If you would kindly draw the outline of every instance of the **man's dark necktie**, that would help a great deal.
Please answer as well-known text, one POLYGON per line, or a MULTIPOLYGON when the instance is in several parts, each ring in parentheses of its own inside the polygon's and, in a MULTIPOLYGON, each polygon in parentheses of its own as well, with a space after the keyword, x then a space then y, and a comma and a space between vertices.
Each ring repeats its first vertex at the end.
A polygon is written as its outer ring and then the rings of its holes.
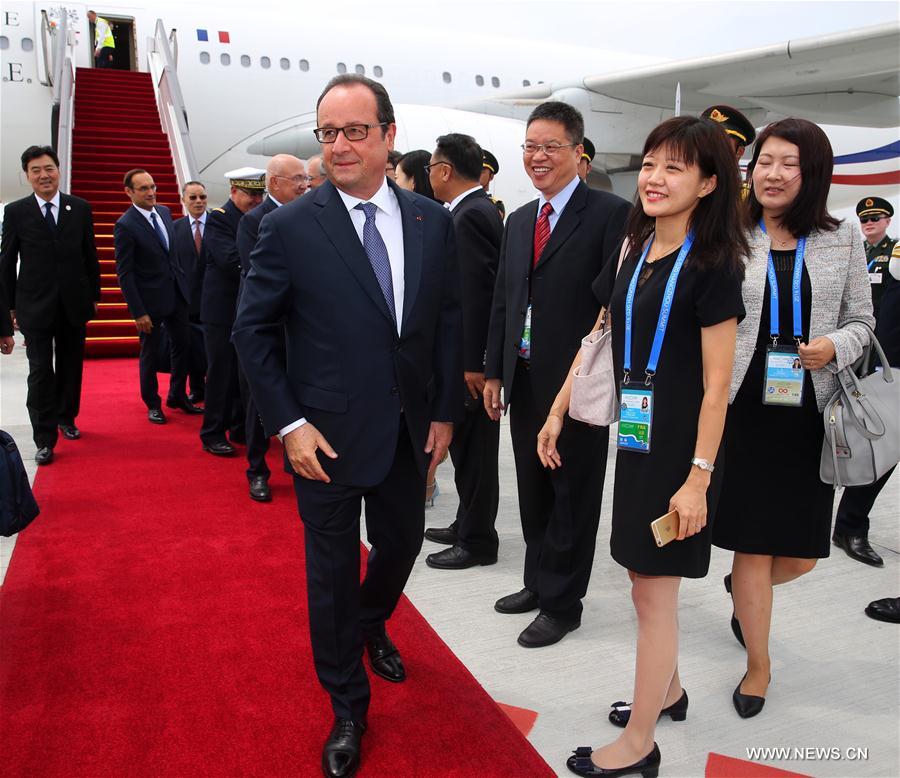
POLYGON ((194 224, 194 241, 195 251, 199 257, 201 253, 202 242, 202 238, 200 228, 200 221, 195 219, 194 224))
POLYGON ((165 251, 168 252, 169 247, 167 237, 160 224, 155 212, 151 212, 150 216, 153 227, 160 242, 165 251))
POLYGON ((375 219, 377 207, 372 203, 360 203, 355 208, 364 212, 366 219, 363 230, 363 245, 392 317, 396 324, 397 320, 390 263, 386 246, 381 235, 376 226, 375 219))
POLYGON ((553 209, 551 204, 547 201, 541 209, 539 217, 536 223, 534 238, 534 259, 533 264, 536 266, 546 245, 549 240, 551 233, 549 221, 549 216, 553 209))
POLYGON ((48 202, 44 205, 45 211, 45 220, 47 224, 50 229, 51 233, 55 234, 57 225, 52 213, 52 203, 48 202))

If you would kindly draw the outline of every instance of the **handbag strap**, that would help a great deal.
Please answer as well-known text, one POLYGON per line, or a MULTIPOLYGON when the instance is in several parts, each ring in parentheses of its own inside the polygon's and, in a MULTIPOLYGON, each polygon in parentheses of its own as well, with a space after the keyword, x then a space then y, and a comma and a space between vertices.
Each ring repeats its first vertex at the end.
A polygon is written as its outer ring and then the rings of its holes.
MULTIPOLYGON (((857 323, 863 325, 868 331, 870 335, 870 341, 868 349, 873 348, 878 355, 882 366, 882 372, 885 382, 892 383, 894 379, 890 365, 877 337, 871 327, 866 321, 859 319, 850 319, 844 322, 844 326, 851 323, 857 323)), ((864 351, 862 364, 864 368, 868 368, 869 360, 868 354, 864 351)))
MULTIPOLYGON (((616 271, 616 278, 621 269, 624 259, 630 248, 630 242, 626 236, 623 241, 618 259, 616 271)), ((600 323, 600 331, 602 332, 605 328, 608 312, 607 307, 603 307, 600 323)))

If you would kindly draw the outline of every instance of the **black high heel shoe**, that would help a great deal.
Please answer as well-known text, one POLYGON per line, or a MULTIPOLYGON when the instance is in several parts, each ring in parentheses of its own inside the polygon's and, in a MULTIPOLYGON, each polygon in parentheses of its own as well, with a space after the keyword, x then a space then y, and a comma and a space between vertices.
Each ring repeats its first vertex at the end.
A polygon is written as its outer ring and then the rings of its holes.
POLYGON ((569 757, 566 764, 570 771, 580 776, 610 778, 640 773, 643 778, 657 778, 661 761, 661 754, 658 746, 655 742, 653 749, 647 756, 631 765, 620 768, 606 768, 596 767, 591 758, 593 747, 579 747, 573 752, 573 756, 569 757))
POLYGON ((727 574, 724 579, 724 585, 727 593, 732 597, 733 611, 731 618, 731 628, 735 637, 742 647, 746 648, 744 639, 740 623, 735 614, 732 591, 732 574, 727 574))
MULTIPOLYGON (((669 716, 673 721, 683 721, 686 719, 688 706, 688 696, 684 689, 679 699, 671 705, 662 709, 658 718, 661 719, 665 716, 669 716)), ((612 709, 608 717, 610 722, 614 725, 625 728, 630 718, 631 710, 631 704, 620 701, 612 704, 612 709)))
POLYGON ((743 694, 741 691, 741 686, 746 677, 746 672, 733 693, 733 704, 739 716, 746 719, 758 715, 763 709, 766 699, 765 697, 743 694))

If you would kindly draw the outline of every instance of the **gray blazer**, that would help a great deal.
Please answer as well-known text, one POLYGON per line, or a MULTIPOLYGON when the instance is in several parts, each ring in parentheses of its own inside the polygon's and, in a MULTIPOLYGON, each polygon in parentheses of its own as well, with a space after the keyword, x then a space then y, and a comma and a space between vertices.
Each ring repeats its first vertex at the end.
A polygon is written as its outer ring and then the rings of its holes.
MULTIPOLYGON (((863 243, 854 226, 845 223, 833 232, 814 231, 808 236, 804 261, 809 275, 812 291, 809 338, 827 336, 835 345, 835 359, 822 369, 812 371, 811 376, 819 410, 823 410, 826 403, 838 388, 838 382, 834 374, 859 358, 871 337, 863 325, 847 322, 852 319, 862 320, 874 328, 875 322, 863 243)), ((750 249, 742 289, 746 315, 738 327, 730 397, 729 402, 733 401, 745 376, 756 347, 767 279, 767 263, 771 240, 757 225, 749 236, 750 249)))

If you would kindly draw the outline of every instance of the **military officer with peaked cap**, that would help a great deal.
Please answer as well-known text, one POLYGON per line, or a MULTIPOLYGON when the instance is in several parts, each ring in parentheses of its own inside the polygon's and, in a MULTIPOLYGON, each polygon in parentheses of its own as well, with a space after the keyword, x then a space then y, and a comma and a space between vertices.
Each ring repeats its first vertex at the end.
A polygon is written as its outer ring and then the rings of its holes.
POLYGON ((492 195, 490 191, 490 185, 494 178, 499 172, 499 164, 495 156, 489 150, 482 148, 483 165, 479 182, 491 200, 497 208, 502 220, 505 216, 505 206, 502 201, 492 195))
POLYGON ((753 125, 738 109, 725 105, 713 105, 702 112, 701 116, 719 124, 731 142, 738 160, 743 156, 745 148, 749 146, 755 141, 756 133, 753 125))
POLYGON ((248 166, 224 174, 231 186, 229 198, 223 206, 210 211, 207 221, 206 238, 209 251, 201 298, 201 316, 207 360, 207 378, 204 415, 200 436, 204 451, 221 456, 231 456, 236 450, 225 436, 230 429, 232 442, 244 442, 243 415, 241 410, 236 355, 230 337, 235 317, 240 281, 240 259, 236 244, 237 229, 241 217, 261 202, 265 189, 265 171, 248 166))

